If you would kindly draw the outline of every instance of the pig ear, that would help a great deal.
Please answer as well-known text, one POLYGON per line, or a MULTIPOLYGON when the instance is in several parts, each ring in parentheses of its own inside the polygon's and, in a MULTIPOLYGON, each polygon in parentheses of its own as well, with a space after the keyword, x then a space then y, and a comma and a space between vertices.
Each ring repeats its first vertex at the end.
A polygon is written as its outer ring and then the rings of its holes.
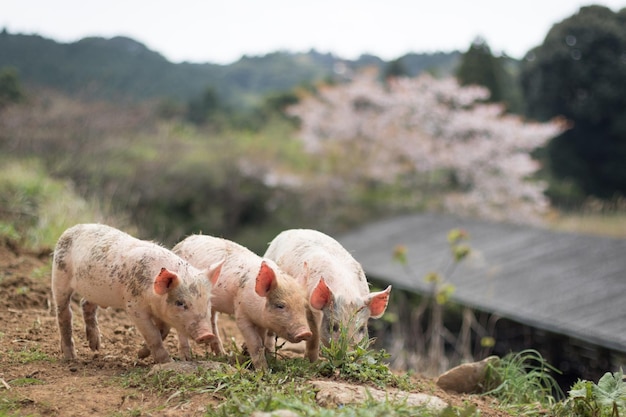
POLYGON ((179 279, 177 275, 169 271, 165 268, 161 268, 160 272, 155 279, 154 284, 154 289, 155 293, 159 295, 163 295, 174 288, 179 285, 179 279))
POLYGON ((383 291, 370 293, 365 303, 368 307, 370 311, 370 316, 375 319, 381 317, 385 311, 387 307, 390 293, 391 289, 391 284, 383 291))
POLYGON ((332 291, 328 287, 325 282, 324 278, 322 277, 314 289, 311 294, 310 301, 310 306, 318 310, 321 310, 330 304, 333 297, 332 291))
POLYGON ((260 269, 256 279, 255 291, 259 296, 266 297, 270 291, 274 289, 277 285, 276 280, 276 276, 274 270, 264 261, 262 261, 260 269))
POLYGON ((225 261, 225 258, 222 260, 210 265, 206 272, 207 276, 212 284, 215 285, 218 280, 219 277, 222 269, 222 267, 225 261))

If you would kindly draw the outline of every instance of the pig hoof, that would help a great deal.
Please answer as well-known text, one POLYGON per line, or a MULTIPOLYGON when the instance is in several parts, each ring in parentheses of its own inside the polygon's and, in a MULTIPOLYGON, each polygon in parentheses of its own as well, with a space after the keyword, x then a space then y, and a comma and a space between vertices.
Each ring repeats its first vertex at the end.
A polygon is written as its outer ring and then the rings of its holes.
POLYGON ((216 336, 211 333, 208 333, 201 336, 196 339, 196 343, 200 344, 204 343, 208 343, 214 339, 215 337, 216 336))
POLYGON ((96 351, 100 349, 100 340, 94 340, 96 341, 91 341, 89 342, 89 346, 92 351, 96 351))
POLYGON ((151 353, 149 349, 149 348, 144 346, 139 350, 137 355, 139 359, 143 359, 148 357, 151 353))

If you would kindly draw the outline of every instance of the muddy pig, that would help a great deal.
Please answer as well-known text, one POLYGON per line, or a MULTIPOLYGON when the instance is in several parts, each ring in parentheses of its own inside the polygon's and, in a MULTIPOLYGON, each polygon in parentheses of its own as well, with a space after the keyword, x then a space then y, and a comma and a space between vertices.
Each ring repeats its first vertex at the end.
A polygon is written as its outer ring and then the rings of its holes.
POLYGON ((212 283, 218 279, 222 265, 217 263, 203 270, 197 269, 170 251, 155 243, 140 240, 109 226, 98 224, 80 224, 67 229, 59 238, 54 251, 52 270, 52 289, 61 340, 61 349, 65 359, 74 359, 76 355, 72 335, 72 313, 70 305, 71 296, 75 291, 82 296, 81 304, 87 338, 91 349, 96 350, 100 348, 100 333, 97 321, 98 306, 125 309, 136 327, 145 340, 147 346, 157 364, 171 361, 162 341, 173 326, 179 335, 180 356, 188 360, 192 357, 188 337, 199 343, 207 343, 214 339, 209 316, 212 283))
POLYGON ((274 347, 267 344, 266 337, 269 331, 295 344, 307 339, 307 358, 313 362, 318 358, 319 346, 310 329, 313 324, 313 319, 309 302, 305 291, 292 277, 284 273, 273 261, 263 259, 245 247, 226 239, 203 235, 191 235, 172 248, 174 252, 197 267, 201 268, 223 258, 224 262, 219 280, 213 288, 212 309, 212 329, 217 338, 210 343, 215 353, 224 353, 217 326, 217 312, 233 315, 250 353, 253 365, 257 369, 267 369, 265 351, 274 347))
POLYGON ((370 293, 365 274, 361 266, 339 242, 327 235, 316 230, 304 229, 290 229, 282 232, 271 241, 264 256, 275 261, 283 270, 291 275, 313 295, 323 280, 331 293, 322 305, 322 311, 314 311, 315 320, 322 343, 328 347, 331 339, 337 341, 343 332, 352 346, 368 336, 367 326, 369 318, 380 318, 387 308, 391 285, 383 291, 370 293))

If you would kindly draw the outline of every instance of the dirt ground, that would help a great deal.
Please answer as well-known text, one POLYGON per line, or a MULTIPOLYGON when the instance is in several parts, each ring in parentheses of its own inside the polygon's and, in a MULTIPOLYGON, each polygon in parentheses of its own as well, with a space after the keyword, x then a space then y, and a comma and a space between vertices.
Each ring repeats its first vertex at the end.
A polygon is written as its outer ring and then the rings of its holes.
MULTIPOLYGON (((103 345, 100 351, 95 353, 89 350, 84 336, 82 318, 74 304, 74 336, 79 360, 68 362, 61 359, 56 319, 52 314, 50 284, 50 252, 28 253, 4 242, 0 242, 0 415, 32 416, 185 416, 204 415, 206 410, 216 406, 214 398, 207 394, 196 394, 180 402, 134 388, 125 388, 115 379, 134 367, 148 368, 153 365, 152 358, 137 360, 137 351, 143 340, 134 328, 125 312, 108 309, 98 312, 103 345), (41 360, 20 360, 25 357, 35 358, 41 354, 41 360)), ((417 386, 432 386, 427 393, 435 395, 454 405, 475 404, 483 417, 509 416, 493 408, 491 399, 474 396, 448 394, 436 388, 433 381, 424 379, 417 386)), ((240 335, 229 316, 222 316, 220 322, 222 331, 240 340, 240 335)), ((172 356, 177 357, 176 337, 169 335, 166 345, 172 356)), ((202 354, 201 347, 193 345, 194 352, 202 354)))

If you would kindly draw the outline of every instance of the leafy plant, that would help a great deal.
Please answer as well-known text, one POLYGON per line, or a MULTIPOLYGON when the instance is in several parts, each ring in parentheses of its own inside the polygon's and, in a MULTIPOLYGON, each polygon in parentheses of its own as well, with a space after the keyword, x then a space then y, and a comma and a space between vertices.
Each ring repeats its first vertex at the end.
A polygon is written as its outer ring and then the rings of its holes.
POLYGON ((392 373, 384 361, 390 356, 384 349, 378 350, 369 349, 374 339, 363 339, 356 346, 351 347, 346 326, 341 326, 338 340, 331 339, 329 345, 321 347, 321 357, 327 360, 318 362, 318 372, 325 376, 338 376, 344 379, 361 382, 369 382, 379 386, 393 386, 405 389, 410 389, 411 384, 407 376, 399 376, 392 373))
MULTIPOLYGON (((483 327, 476 321, 473 311, 468 307, 464 307, 462 313, 462 321, 458 337, 454 336, 444 324, 445 307, 449 306, 456 287, 448 280, 458 267, 472 253, 472 247, 466 242, 470 239, 468 232, 462 229, 455 228, 448 231, 447 238, 449 254, 445 259, 445 263, 439 270, 428 272, 423 279, 429 287, 424 296, 417 307, 412 309, 412 325, 421 326, 424 316, 427 320, 427 328, 423 332, 421 329, 413 330, 423 333, 425 352, 418 351, 416 355, 425 359, 423 373, 431 375, 437 375, 447 368, 448 362, 455 359, 446 357, 446 342, 451 344, 459 358, 465 361, 473 360, 471 331, 474 330, 480 340, 484 353, 494 346, 495 341, 483 327)), ((408 263, 407 248, 402 245, 397 245, 393 253, 393 259, 402 264, 408 274, 418 277, 408 263)))
POLYGON ((576 382, 570 391, 567 399, 557 407, 559 415, 564 416, 589 417, 617 417, 626 415, 626 387, 623 371, 613 373, 607 372, 600 379, 597 384, 586 380, 580 380, 576 382))

